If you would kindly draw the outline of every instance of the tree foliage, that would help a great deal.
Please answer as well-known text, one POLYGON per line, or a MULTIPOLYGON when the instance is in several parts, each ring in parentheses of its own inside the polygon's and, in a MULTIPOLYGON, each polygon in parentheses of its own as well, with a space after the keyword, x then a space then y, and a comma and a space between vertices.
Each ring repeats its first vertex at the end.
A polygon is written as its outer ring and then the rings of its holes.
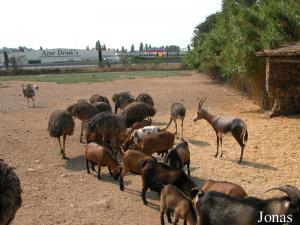
POLYGON ((184 60, 185 64, 190 68, 194 68, 214 74, 220 77, 230 77, 231 75, 250 76, 264 71, 264 67, 261 60, 255 56, 255 52, 268 48, 273 48, 289 42, 300 40, 300 7, 299 0, 223 0, 221 13, 220 11, 207 17, 205 21, 196 26, 191 44, 192 48, 187 54, 184 60))

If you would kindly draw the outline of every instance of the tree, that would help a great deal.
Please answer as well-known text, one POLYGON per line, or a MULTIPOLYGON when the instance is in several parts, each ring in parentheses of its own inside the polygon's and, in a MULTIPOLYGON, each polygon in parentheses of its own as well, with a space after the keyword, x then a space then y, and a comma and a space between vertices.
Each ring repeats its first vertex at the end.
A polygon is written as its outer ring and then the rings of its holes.
POLYGON ((89 45, 87 45, 86 48, 86 50, 90 50, 89 45))
POLYGON ((119 53, 119 49, 117 47, 116 52, 119 53))
POLYGON ((190 45, 188 45, 187 47, 188 53, 191 49, 190 48, 190 45))
POLYGON ((144 51, 144 47, 142 42, 141 41, 139 48, 140 53, 141 52, 144 51))
POLYGON ((5 66, 7 70, 9 66, 9 60, 7 52, 5 50, 4 54, 5 66))
POLYGON ((134 52, 135 51, 134 47, 134 43, 133 45, 132 43, 130 52, 134 52))
POLYGON ((43 51, 43 47, 41 45, 39 49, 41 51, 43 51))
POLYGON ((24 48, 25 47, 19 46, 18 51, 20 52, 24 52, 25 51, 24 48))
POLYGON ((146 52, 148 50, 148 46, 146 42, 145 47, 146 52))
POLYGON ((103 43, 102 50, 107 50, 106 45, 105 47, 105 43, 104 45, 103 43))
POLYGON ((151 49, 151 45, 149 44, 148 48, 151 49))
POLYGON ((97 50, 101 49, 101 45, 99 39, 96 43, 95 47, 96 49, 97 50))
POLYGON ((101 67, 103 61, 102 56, 102 48, 99 40, 96 44, 96 48, 98 51, 98 62, 101 67), (98 42, 98 46, 97 44, 98 42))
POLYGON ((123 45, 121 48, 121 52, 124 53, 125 53, 125 49, 123 45))

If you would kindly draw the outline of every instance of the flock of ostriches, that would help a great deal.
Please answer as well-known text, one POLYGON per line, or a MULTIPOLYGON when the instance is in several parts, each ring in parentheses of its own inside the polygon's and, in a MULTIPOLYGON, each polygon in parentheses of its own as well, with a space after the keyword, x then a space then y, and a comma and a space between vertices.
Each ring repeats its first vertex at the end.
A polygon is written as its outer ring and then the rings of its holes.
MULTIPOLYGON (((270 224, 287 224, 300 225, 300 192, 297 187, 289 185, 278 186, 268 190, 279 190, 287 194, 283 196, 264 199, 249 197, 240 185, 224 181, 215 181, 208 179, 201 179, 201 186, 196 186, 190 175, 190 153, 188 143, 183 138, 183 124, 186 112, 185 107, 180 103, 171 104, 170 120, 166 128, 162 129, 151 125, 151 119, 156 113, 153 98, 149 94, 141 93, 136 99, 128 92, 121 92, 111 96, 115 106, 114 114, 109 101, 105 96, 93 95, 89 101, 81 99, 64 110, 57 110, 51 114, 48 124, 49 135, 58 139, 62 158, 67 159, 65 151, 65 144, 67 136, 73 134, 75 125, 74 117, 82 121, 81 125, 80 142, 84 133, 85 143, 86 170, 90 173, 90 166, 93 171, 97 171, 97 177, 101 180, 101 167, 107 167, 110 174, 115 180, 119 180, 120 191, 124 191, 124 178, 129 171, 142 177, 142 191, 141 195, 143 202, 147 205, 145 192, 149 189, 156 192, 160 195, 160 216, 161 224, 165 224, 164 216, 166 212, 168 222, 172 223, 171 213, 173 216, 173 223, 177 224, 179 219, 183 219, 185 224, 212 225, 247 225, 270 224), (181 121, 181 142, 174 147, 175 135, 178 139, 177 126, 177 120, 181 121), (166 130, 173 121, 177 132, 171 133, 166 130), (159 162, 160 158, 152 156, 157 154, 163 156, 163 162, 159 162), (187 169, 187 175, 184 170, 185 165, 187 169)), ((215 157, 219 156, 219 146, 221 149, 220 154, 222 158, 222 138, 224 134, 231 133, 242 149, 239 162, 242 163, 244 149, 248 139, 247 126, 240 118, 215 115, 210 113, 202 107, 206 99, 202 98, 199 103, 197 111, 193 121, 204 119, 208 121, 216 132, 217 142, 217 151, 215 157)), ((0 225, 9 224, 13 219, 16 212, 22 205, 20 180, 9 165, 0 160, 0 225)), ((35 92, 39 88, 35 85, 22 86, 24 96, 27 100, 32 99, 34 104, 35 92)))

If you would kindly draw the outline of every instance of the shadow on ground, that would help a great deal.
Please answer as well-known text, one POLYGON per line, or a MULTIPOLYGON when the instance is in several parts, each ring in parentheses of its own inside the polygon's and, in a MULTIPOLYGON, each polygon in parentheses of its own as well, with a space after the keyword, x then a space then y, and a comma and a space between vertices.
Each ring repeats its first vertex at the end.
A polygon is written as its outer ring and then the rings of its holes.
MULTIPOLYGON (((270 165, 264 164, 262 163, 252 162, 244 160, 243 159, 243 164, 242 162, 241 166, 254 167, 252 168, 267 170, 278 171, 278 169, 277 168, 270 165)), ((238 164, 239 160, 227 160, 238 164)))
POLYGON ((203 147, 207 147, 211 145, 207 142, 198 140, 191 139, 186 140, 189 141, 187 142, 193 145, 203 147))
POLYGON ((66 161, 65 166, 64 164, 65 169, 73 171, 81 171, 86 169, 86 162, 85 157, 84 155, 80 155, 73 158, 70 158, 66 161))

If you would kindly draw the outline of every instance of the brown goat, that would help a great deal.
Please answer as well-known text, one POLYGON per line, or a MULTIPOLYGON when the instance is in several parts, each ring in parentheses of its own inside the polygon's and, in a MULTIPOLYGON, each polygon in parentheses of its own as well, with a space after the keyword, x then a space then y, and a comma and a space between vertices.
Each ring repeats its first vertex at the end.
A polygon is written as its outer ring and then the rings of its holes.
POLYGON ((116 180, 117 180, 121 172, 121 168, 118 163, 112 156, 109 149, 105 147, 99 145, 95 143, 90 143, 86 145, 85 149, 86 163, 87 173, 90 174, 89 165, 89 160, 92 164, 92 170, 96 171, 94 170, 94 164, 97 164, 98 170, 98 179, 101 179, 100 175, 101 167, 105 167, 107 166, 110 173, 112 177, 116 180))
POLYGON ((247 194, 245 190, 239 185, 229 182, 225 181, 221 181, 207 180, 203 179, 205 180, 202 180, 202 184, 198 187, 192 189, 191 194, 192 192, 192 197, 195 197, 198 193, 200 191, 204 192, 213 191, 220 192, 233 197, 239 197, 243 198, 247 196, 247 194))
POLYGON ((175 139, 175 135, 174 134, 167 131, 161 131, 156 134, 148 135, 142 138, 134 148, 135 150, 139 150, 143 152, 147 155, 151 155, 156 152, 157 153, 167 153, 169 149, 173 147, 175 139))
POLYGON ((174 213, 174 224, 178 223, 179 218, 184 220, 184 225, 188 221, 190 225, 195 225, 197 221, 196 211, 195 210, 192 203, 191 199, 185 195, 182 191, 175 187, 175 186, 169 184, 167 185, 163 185, 161 192, 160 201, 160 209, 161 225, 165 225, 164 218, 164 213, 166 212, 167 214, 168 222, 172 224, 172 222, 170 214, 171 209, 174 213))
POLYGON ((122 191, 124 191, 124 187, 123 180, 127 173, 130 172, 135 173, 133 174, 141 175, 141 168, 144 161, 151 160, 156 161, 156 159, 151 156, 149 156, 145 154, 142 152, 134 150, 129 150, 125 152, 121 148, 122 164, 122 172, 120 176, 120 181, 119 183, 121 192, 122 191))
POLYGON ((165 159, 165 163, 170 166, 174 168, 182 168, 186 165, 187 165, 188 175, 190 178, 190 153, 189 149, 188 144, 185 140, 182 139, 182 142, 178 144, 173 148, 169 151, 165 159))

